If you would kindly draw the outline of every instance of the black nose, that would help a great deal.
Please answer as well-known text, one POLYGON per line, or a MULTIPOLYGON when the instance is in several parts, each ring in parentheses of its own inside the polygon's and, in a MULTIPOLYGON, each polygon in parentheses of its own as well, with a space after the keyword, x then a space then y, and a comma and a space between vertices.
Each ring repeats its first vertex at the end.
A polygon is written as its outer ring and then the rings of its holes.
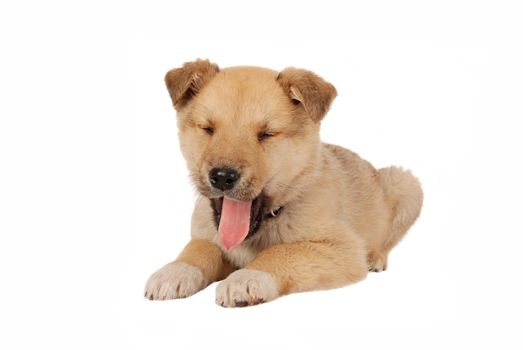
POLYGON ((217 167, 210 170, 209 177, 212 186, 221 190, 229 190, 233 188, 240 177, 240 174, 235 170, 231 168, 227 167, 217 167))

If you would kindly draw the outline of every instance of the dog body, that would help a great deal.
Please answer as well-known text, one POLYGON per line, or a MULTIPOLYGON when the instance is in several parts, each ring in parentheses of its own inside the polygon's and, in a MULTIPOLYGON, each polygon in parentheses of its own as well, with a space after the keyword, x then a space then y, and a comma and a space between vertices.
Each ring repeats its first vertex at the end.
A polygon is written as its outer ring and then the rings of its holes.
POLYGON ((199 194, 192 217, 191 241, 176 260, 153 274, 146 285, 146 297, 153 299, 168 299, 190 296, 213 282, 224 279, 217 287, 216 302, 223 306, 250 306, 293 292, 340 287, 363 279, 369 270, 378 272, 386 269, 388 254, 418 217, 422 206, 423 194, 418 180, 407 171, 394 167, 377 170, 369 163, 347 149, 321 142, 319 136, 320 123, 336 94, 335 88, 312 72, 290 67, 281 72, 255 67, 234 67, 221 70, 211 62, 198 60, 166 73, 166 84, 177 112, 181 149, 199 194))

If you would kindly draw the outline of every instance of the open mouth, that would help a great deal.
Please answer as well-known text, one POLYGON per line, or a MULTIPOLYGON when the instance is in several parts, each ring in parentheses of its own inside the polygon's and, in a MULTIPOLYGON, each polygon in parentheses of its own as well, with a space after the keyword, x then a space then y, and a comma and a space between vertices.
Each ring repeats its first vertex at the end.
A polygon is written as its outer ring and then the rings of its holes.
POLYGON ((252 201, 238 201, 227 196, 218 198, 211 199, 211 203, 214 213, 215 222, 217 226, 221 243, 227 249, 231 249, 240 245, 245 240, 253 236, 259 229, 263 221, 268 200, 262 193, 252 201))

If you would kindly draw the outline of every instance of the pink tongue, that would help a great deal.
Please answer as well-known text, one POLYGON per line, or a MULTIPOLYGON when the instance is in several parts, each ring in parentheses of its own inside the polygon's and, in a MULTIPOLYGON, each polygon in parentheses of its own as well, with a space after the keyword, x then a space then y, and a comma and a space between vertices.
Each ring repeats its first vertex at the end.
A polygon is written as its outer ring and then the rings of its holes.
POLYGON ((237 201, 227 197, 224 197, 219 226, 218 230, 221 243, 227 249, 231 249, 240 245, 247 235, 249 231, 250 219, 251 201, 248 202, 244 201, 237 201))

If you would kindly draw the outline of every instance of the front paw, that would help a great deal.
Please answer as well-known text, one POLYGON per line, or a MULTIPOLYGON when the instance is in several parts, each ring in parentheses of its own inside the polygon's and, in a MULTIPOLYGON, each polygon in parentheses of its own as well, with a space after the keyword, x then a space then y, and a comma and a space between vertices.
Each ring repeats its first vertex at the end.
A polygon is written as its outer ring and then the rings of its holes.
POLYGON ((152 300, 162 300, 184 298, 192 295, 206 287, 208 283, 206 282, 200 269, 194 266, 181 262, 172 262, 152 274, 146 284, 145 291, 145 298, 152 300))
POLYGON ((278 293, 277 284, 274 278, 268 273, 256 270, 246 269, 241 269, 231 274, 223 281, 218 284, 216 291, 216 303, 221 306, 228 307, 240 307, 254 305, 272 300, 278 297, 278 293))

